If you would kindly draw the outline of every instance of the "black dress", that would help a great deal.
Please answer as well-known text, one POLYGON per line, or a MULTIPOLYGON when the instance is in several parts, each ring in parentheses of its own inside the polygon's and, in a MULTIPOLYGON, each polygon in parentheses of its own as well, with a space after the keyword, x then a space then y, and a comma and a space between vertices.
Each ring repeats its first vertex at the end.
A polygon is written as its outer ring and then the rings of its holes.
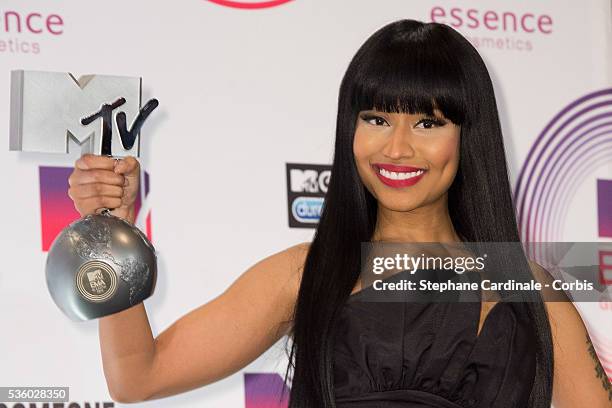
POLYGON ((497 302, 486 316, 481 332, 477 335, 480 312, 480 302, 428 302, 372 302, 359 300, 372 287, 351 295, 344 307, 338 322, 334 347, 334 382, 337 407, 342 408, 397 408, 401 407, 420 408, 526 408, 535 374, 536 337, 529 321, 526 302, 497 302))

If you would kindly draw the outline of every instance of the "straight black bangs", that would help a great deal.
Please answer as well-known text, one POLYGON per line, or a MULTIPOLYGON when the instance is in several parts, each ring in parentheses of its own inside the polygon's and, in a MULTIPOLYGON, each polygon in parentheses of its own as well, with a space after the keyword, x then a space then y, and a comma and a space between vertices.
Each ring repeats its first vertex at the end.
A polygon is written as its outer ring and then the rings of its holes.
POLYGON ((387 112, 434 115, 434 109, 439 109, 446 118, 458 125, 463 124, 467 117, 469 96, 469 69, 462 65, 470 64, 471 58, 462 58, 462 54, 469 54, 471 44, 454 35, 446 27, 433 23, 422 23, 407 32, 404 25, 415 23, 405 20, 397 24, 405 24, 397 31, 378 36, 374 35, 362 47, 355 57, 352 80, 349 87, 352 108, 355 115, 360 111, 374 109, 387 112))

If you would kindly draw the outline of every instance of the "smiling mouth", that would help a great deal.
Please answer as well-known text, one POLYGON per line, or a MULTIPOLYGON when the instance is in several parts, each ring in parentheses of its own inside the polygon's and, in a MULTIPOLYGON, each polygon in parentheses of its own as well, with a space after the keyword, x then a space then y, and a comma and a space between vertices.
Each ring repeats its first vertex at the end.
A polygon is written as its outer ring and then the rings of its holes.
POLYGON ((385 184, 391 187, 396 187, 394 188, 410 186, 416 184, 422 177, 426 170, 424 169, 411 166, 403 166, 379 163, 371 165, 379 179, 385 184))

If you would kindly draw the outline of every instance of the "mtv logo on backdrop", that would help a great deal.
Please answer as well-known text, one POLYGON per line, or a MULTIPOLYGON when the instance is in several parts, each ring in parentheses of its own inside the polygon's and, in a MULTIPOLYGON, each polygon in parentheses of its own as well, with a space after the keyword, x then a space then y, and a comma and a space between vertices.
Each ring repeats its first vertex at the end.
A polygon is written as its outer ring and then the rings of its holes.
POLYGON ((80 148, 80 153, 109 154, 116 157, 133 156, 140 157, 140 147, 139 126, 143 122, 136 119, 130 130, 126 125, 126 118, 138 118, 141 101, 141 78, 137 77, 98 75, 88 75, 77 78, 69 73, 15 70, 11 72, 10 150, 29 152, 58 153, 69 153, 71 142, 80 148))
POLYGON ((329 182, 329 178, 331 174, 331 171, 327 169, 295 168, 290 168, 289 171, 290 172, 289 177, 291 187, 289 191, 303 193, 301 192, 314 193, 326 193, 329 182))
POLYGON ((286 163, 287 192, 289 224, 290 228, 315 228, 319 221, 321 213, 325 195, 328 189, 331 173, 331 166, 327 165, 292 163, 286 163))

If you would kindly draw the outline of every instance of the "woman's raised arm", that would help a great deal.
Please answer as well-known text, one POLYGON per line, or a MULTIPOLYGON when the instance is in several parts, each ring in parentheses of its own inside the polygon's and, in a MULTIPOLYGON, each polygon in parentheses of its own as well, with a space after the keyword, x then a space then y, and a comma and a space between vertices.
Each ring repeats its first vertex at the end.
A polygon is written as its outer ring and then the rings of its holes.
POLYGON ((134 402, 155 399, 180 393, 217 381, 236 372, 258 357, 289 331, 298 285, 298 272, 307 251, 307 244, 299 244, 265 258, 244 272, 224 293, 186 314, 153 339, 144 306, 140 304, 122 312, 102 318, 99 322, 100 342, 106 379, 112 398, 119 402, 134 402))
MULTIPOLYGON (((289 331, 303 265, 308 249, 308 243, 302 243, 268 256, 248 269, 220 295, 183 316, 154 338, 143 302, 128 309, 99 319, 99 335, 104 372, 111 397, 118 402, 134 402, 155 399, 187 391, 219 380, 237 371, 259 356, 289 331)), ((130 157, 117 163, 114 159, 102 156, 84 155, 76 163, 69 180, 69 195, 82 216, 95 212, 101 207, 114 208, 113 214, 134 223, 134 206, 140 171, 138 161, 130 157)))

